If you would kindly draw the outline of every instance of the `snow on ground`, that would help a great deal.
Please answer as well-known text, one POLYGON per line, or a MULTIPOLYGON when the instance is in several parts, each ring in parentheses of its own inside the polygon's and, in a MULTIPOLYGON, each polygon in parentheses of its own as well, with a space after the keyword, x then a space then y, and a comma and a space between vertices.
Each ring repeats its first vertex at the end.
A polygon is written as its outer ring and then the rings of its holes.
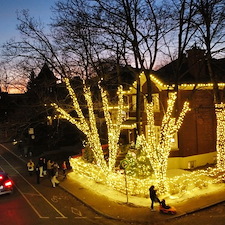
MULTIPOLYGON (((81 184, 84 188, 89 189, 89 191, 93 191, 94 193, 99 195, 103 195, 108 198, 112 201, 115 201, 119 203, 131 203, 136 206, 141 207, 149 207, 150 203, 150 202, 149 198, 130 196, 128 192, 128 197, 124 194, 117 191, 112 188, 107 186, 88 179, 80 176, 77 174, 73 172, 72 172, 68 174, 72 179, 74 179, 81 184)), ((197 188, 192 189, 184 191, 182 194, 169 196, 160 196, 160 199, 165 199, 167 203, 168 204, 172 205, 177 204, 181 204, 190 199, 193 198, 204 195, 216 193, 220 191, 225 189, 225 184, 221 183, 219 184, 211 184, 207 187, 201 189, 197 188)), ((183 174, 187 174, 192 172, 179 169, 176 169, 172 170, 168 170, 167 174, 169 178, 183 174)))

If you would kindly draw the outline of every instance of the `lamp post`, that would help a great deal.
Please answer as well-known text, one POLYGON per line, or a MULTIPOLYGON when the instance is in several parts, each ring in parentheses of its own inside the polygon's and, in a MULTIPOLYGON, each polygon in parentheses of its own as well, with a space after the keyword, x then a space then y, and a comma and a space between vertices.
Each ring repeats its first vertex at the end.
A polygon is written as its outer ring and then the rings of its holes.
POLYGON ((125 181, 125 185, 127 200, 127 205, 128 203, 128 186, 126 173, 126 169, 128 166, 129 162, 125 159, 121 161, 121 165, 124 169, 124 175, 125 181))

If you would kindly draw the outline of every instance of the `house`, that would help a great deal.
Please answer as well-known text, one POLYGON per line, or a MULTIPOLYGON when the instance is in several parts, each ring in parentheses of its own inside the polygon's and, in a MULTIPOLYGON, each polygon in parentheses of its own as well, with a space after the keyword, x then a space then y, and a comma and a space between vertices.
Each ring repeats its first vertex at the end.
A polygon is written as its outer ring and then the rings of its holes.
MULTIPOLYGON (((182 108, 184 101, 188 99, 192 111, 188 112, 179 131, 172 140, 172 148, 169 159, 168 168, 171 169, 179 168, 184 169, 191 169, 205 165, 215 163, 216 159, 216 119, 215 114, 213 88, 208 71, 205 59, 205 54, 204 50, 194 47, 187 52, 180 67, 178 79, 176 75, 177 61, 172 62, 151 74, 152 88, 152 93, 155 115, 155 129, 158 133, 162 118, 163 113, 167 106, 167 99, 170 92, 174 90, 176 81, 178 84, 178 95, 177 99, 178 103, 178 112, 182 108)), ((123 132, 127 134, 127 138, 132 141, 136 127, 134 114, 136 97, 136 93, 135 88, 130 88, 129 92, 127 92, 130 102, 130 108, 128 120, 124 124, 125 129, 123 132)), ((225 59, 213 59, 213 69, 216 73, 220 91, 222 92, 225 86, 225 59)), ((143 132, 146 132, 146 122, 145 103, 143 99, 142 114, 142 122, 143 132)), ((145 76, 141 75, 141 89, 143 96, 147 91, 145 76)))
POLYGON ((48 103, 57 101, 64 99, 68 94, 65 90, 65 86, 58 82, 57 78, 47 64, 45 63, 37 75, 32 71, 30 75, 30 80, 28 83, 26 93, 14 94, 0 91, 0 113, 1 117, 0 122, 2 128, 0 134, 0 138, 5 141, 10 141, 15 138, 18 140, 23 140, 24 145, 28 145, 28 148, 32 148, 32 152, 36 155, 46 151, 55 149, 60 147, 71 146, 80 141, 80 134, 76 128, 64 121, 52 120, 52 108, 47 106, 48 103))

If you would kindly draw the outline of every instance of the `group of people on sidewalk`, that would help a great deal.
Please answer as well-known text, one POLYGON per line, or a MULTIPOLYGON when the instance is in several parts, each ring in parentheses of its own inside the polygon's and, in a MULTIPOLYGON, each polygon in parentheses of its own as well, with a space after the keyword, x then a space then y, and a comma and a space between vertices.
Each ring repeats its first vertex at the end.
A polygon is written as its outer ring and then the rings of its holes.
POLYGON ((66 161, 63 161, 61 168, 56 161, 55 163, 54 161, 49 159, 48 162, 44 157, 40 157, 38 160, 39 161, 35 164, 31 158, 28 163, 27 161, 27 169, 30 176, 32 176, 35 172, 37 179, 37 184, 40 184, 40 178, 47 176, 49 177, 52 184, 52 187, 55 188, 58 183, 59 185, 59 181, 57 178, 59 175, 59 169, 62 169, 63 180, 64 179, 66 178, 66 174, 67 166, 66 161))

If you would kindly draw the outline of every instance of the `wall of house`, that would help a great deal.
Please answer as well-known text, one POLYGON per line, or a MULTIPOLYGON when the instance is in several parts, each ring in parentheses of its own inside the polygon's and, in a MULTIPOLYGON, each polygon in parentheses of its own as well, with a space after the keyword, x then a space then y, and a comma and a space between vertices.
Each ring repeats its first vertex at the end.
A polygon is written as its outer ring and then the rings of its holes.
MULTIPOLYGON (((199 90, 195 92, 190 101, 191 111, 187 114, 185 118, 182 126, 179 131, 178 137, 179 151, 172 153, 172 156, 182 156, 182 157, 201 154, 212 152, 216 151, 216 121, 214 109, 213 104, 213 96, 211 91, 207 90, 199 90)), ((187 91, 183 91, 180 95, 180 101, 184 101, 191 93, 187 91)))
POLYGON ((209 164, 214 164, 216 161, 216 152, 209 152, 211 153, 199 154, 201 155, 196 155, 185 157, 170 157, 168 161, 168 169, 194 169, 194 168, 203 166, 209 164))

